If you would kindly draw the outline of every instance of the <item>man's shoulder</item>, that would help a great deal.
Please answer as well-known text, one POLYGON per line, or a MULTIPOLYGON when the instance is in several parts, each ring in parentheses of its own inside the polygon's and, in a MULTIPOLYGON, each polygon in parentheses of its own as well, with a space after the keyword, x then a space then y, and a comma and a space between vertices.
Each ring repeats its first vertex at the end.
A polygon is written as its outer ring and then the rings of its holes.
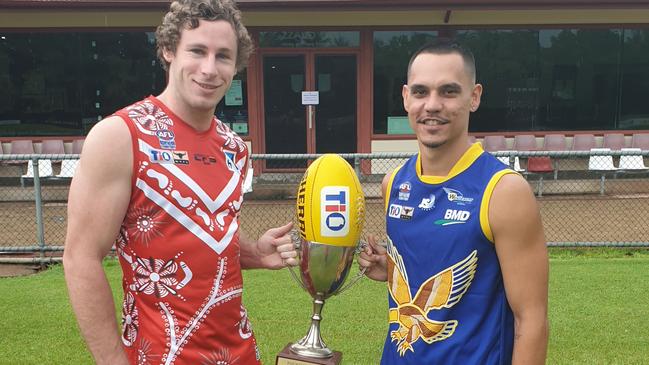
POLYGON ((84 144, 84 153, 82 153, 82 158, 88 155, 93 155, 93 157, 99 157, 103 155, 103 160, 109 160, 120 159, 122 156, 129 157, 131 152, 131 136, 128 127, 121 116, 113 115, 102 120, 93 127, 86 138, 84 144))
POLYGON ((107 138, 114 137, 126 136, 128 133, 128 128, 124 121, 124 118, 118 115, 112 115, 104 119, 103 119, 93 126, 91 130, 86 139, 86 142, 90 141, 91 143, 96 140, 101 142, 107 138))
POLYGON ((534 211, 538 212, 538 206, 530 185, 520 174, 514 172, 505 174, 498 180, 494 187, 489 206, 490 216, 490 220, 496 227, 498 222, 502 221, 511 223, 520 220, 522 214, 528 214, 534 211), (520 210, 521 214, 516 214, 511 212, 520 210))
POLYGON ((503 190, 509 192, 516 194, 527 194, 531 192, 529 184, 525 178, 520 174, 513 170, 509 169, 501 169, 493 175, 501 175, 496 185, 495 184, 495 189, 503 190))
POLYGON ((130 183, 132 170, 132 145, 128 127, 119 117, 111 116, 97 123, 91 130, 85 140, 78 167, 75 173, 72 185, 74 189, 93 189, 104 193, 103 189, 108 187, 112 188, 119 186, 118 190, 111 190, 112 193, 116 191, 123 192, 130 183))

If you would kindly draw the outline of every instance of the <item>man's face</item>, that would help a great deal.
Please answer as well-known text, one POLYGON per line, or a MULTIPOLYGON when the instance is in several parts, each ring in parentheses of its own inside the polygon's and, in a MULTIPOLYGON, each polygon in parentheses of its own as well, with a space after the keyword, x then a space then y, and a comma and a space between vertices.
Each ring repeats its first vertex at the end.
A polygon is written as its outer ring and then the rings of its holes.
POLYGON ((469 113, 478 109, 482 89, 481 85, 474 83, 472 76, 468 73, 461 55, 456 53, 444 54, 434 54, 424 53, 417 56, 411 66, 407 85, 403 87, 402 94, 410 125, 414 131, 421 147, 436 148, 448 143, 461 143, 468 132, 469 113))
POLYGON ((229 87, 236 72, 237 40, 233 27, 229 22, 223 20, 213 21, 199 20, 199 26, 194 29, 182 29, 175 54, 168 50, 164 50, 164 57, 169 63, 169 86, 173 92, 174 97, 185 107, 201 111, 213 110, 222 98, 229 87))

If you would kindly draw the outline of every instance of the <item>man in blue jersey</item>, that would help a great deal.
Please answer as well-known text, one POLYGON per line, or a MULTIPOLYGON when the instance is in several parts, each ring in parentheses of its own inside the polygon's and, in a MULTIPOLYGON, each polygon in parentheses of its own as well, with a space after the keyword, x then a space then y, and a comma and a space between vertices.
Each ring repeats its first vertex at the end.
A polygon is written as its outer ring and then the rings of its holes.
POLYGON ((410 125, 417 137, 419 153, 384 178, 382 185, 386 211, 387 248, 382 248, 373 238, 358 260, 371 279, 388 282, 389 328, 382 355, 382 364, 545 364, 548 337, 547 308, 548 276, 548 257, 538 206, 526 180, 484 151, 480 145, 469 143, 468 129, 469 117, 480 105, 482 86, 476 83, 475 61, 471 52, 452 42, 440 41, 423 47, 412 56, 408 68, 407 85, 403 86, 402 94, 410 125))

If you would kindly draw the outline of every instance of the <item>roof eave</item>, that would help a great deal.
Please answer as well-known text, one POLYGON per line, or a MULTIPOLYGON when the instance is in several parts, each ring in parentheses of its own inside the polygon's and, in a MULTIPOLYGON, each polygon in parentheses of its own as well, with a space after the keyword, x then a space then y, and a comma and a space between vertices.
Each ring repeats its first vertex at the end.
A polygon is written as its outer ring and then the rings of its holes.
MULTIPOLYGON (((449 10, 474 9, 565 9, 634 8, 649 8, 649 0, 402 0, 398 1, 390 0, 238 0, 237 4, 241 10, 277 11, 306 10, 378 10, 442 9, 449 10)), ((113 9, 117 8, 126 9, 163 10, 168 9, 170 1, 156 0, 141 0, 137 1, 125 0, 0 0, 0 8, 33 9, 113 9)))

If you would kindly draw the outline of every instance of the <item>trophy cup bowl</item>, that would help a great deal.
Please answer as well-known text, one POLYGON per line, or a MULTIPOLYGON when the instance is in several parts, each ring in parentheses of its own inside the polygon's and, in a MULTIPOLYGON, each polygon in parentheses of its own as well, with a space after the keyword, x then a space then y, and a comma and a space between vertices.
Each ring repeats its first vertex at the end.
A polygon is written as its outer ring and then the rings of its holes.
POLYGON ((314 242, 301 241, 300 246, 300 270, 301 282, 304 288, 313 298, 313 312, 312 322, 307 335, 298 342, 291 345, 290 350, 295 354, 308 357, 325 358, 333 356, 333 351, 327 347, 321 337, 319 325, 323 305, 325 300, 332 295, 337 294, 342 287, 354 257, 355 247, 336 246, 314 242))
POLYGON ((365 207, 364 196, 357 176, 352 167, 340 156, 333 154, 326 154, 315 160, 306 171, 298 189, 296 216, 300 235, 294 235, 294 241, 298 247, 300 278, 291 270, 294 277, 313 299, 313 313, 310 327, 306 336, 296 343, 289 345, 278 355, 277 364, 338 364, 343 354, 327 347, 321 337, 320 330, 321 312, 326 299, 345 290, 362 277, 362 273, 345 286, 343 286, 359 244, 365 216, 365 207), (279 360, 291 358, 292 362, 279 360))

